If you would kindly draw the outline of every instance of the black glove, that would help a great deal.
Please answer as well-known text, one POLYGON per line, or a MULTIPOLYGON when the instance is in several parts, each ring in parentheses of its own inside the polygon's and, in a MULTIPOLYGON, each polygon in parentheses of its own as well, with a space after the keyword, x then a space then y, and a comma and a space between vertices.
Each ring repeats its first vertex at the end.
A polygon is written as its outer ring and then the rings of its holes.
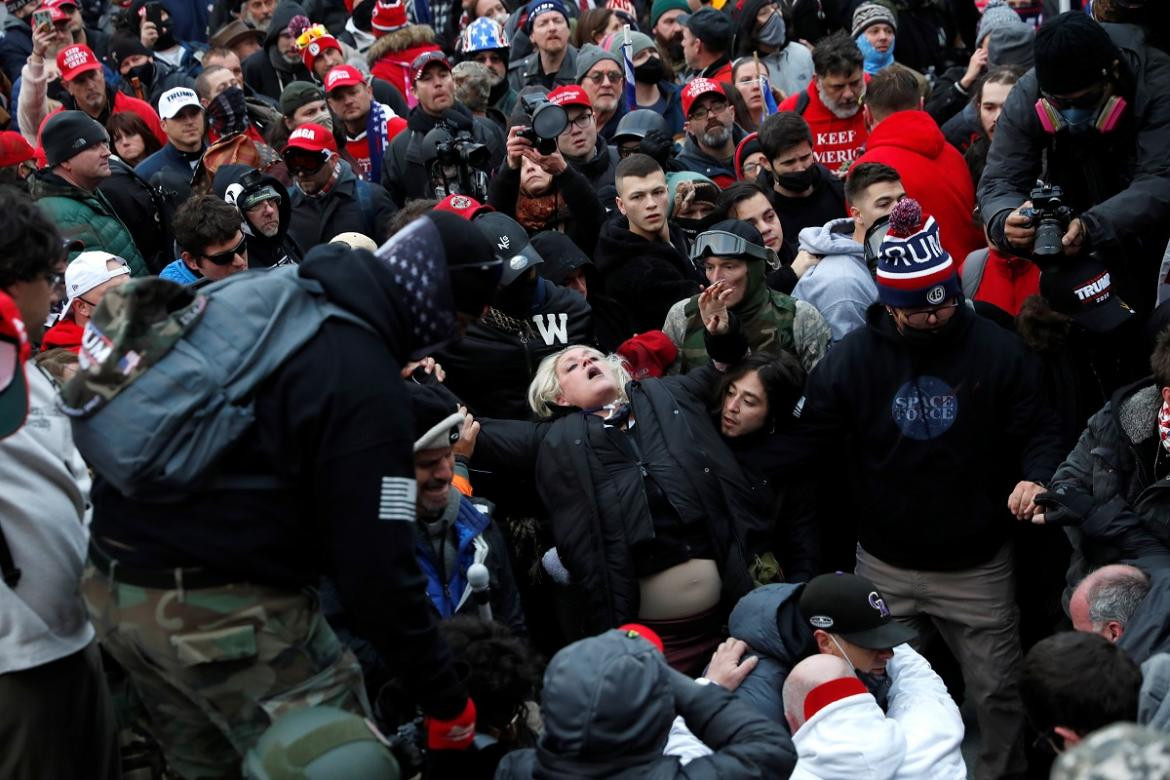
POLYGON ((674 142, 670 135, 658 130, 652 130, 645 135, 638 146, 638 151, 655 159, 666 171, 674 151, 674 142))
POLYGON ((1034 500, 1037 505, 1054 512, 1045 511, 1045 524, 1080 525, 1084 520, 1097 506, 1096 500, 1090 495, 1066 486, 1062 486, 1054 490, 1047 491, 1037 496, 1034 500))

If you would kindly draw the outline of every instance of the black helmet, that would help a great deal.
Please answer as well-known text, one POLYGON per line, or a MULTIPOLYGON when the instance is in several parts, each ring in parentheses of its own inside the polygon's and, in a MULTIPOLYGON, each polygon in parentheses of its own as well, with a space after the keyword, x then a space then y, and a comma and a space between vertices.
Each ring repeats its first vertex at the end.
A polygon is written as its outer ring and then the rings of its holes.
POLYGON ((638 109, 628 113, 620 120, 612 140, 613 145, 617 145, 625 141, 640 140, 652 131, 659 131, 671 136, 670 130, 663 116, 649 109, 638 109))

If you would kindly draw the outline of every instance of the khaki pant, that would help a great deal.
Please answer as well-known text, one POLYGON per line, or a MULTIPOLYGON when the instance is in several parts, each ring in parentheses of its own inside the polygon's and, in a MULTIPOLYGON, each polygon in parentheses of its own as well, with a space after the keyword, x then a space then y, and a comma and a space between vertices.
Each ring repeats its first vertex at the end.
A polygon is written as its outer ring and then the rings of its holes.
POLYGON ((991 780, 1024 771, 1023 736, 1024 717, 1016 683, 1022 658, 1010 544, 1003 547, 992 559, 974 568, 950 572, 910 570, 889 565, 858 547, 856 573, 874 582, 894 617, 918 632, 917 648, 937 630, 961 665, 967 695, 974 704, 982 738, 975 775, 978 780, 991 780))
POLYGON ((89 563, 82 578, 82 594, 102 644, 124 669, 151 719, 150 730, 159 743, 173 771, 185 778, 239 777, 242 757, 276 718, 293 709, 325 704, 364 715, 370 712, 359 665, 350 651, 343 648, 325 619, 312 592, 289 591, 244 583, 188 590, 143 588, 111 580, 89 563))

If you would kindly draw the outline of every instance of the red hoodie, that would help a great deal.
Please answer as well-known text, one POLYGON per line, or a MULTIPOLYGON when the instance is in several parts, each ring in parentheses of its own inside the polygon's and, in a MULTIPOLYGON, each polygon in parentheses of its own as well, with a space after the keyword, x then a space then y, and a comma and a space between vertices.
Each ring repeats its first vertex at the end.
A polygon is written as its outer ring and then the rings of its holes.
POLYGON ((969 253, 987 246, 986 238, 972 217, 975 201, 975 192, 968 168, 961 154, 947 142, 935 121, 925 111, 911 110, 894 113, 879 123, 869 135, 865 153, 855 160, 854 165, 866 162, 885 163, 898 171, 908 196, 918 200, 925 212, 934 216, 939 226, 941 242, 959 268, 969 253))
POLYGON ((42 349, 46 351, 55 348, 65 348, 77 354, 80 349, 83 329, 74 322, 70 315, 54 324, 44 335, 42 342, 42 349))
POLYGON ((858 110, 854 116, 846 119, 838 118, 824 105, 819 96, 815 76, 810 82, 806 91, 793 93, 778 106, 780 111, 796 111, 801 95, 808 94, 808 103, 802 115, 809 125, 813 136, 813 149, 819 163, 834 171, 851 162, 860 152, 866 141, 867 131, 862 110, 858 110))
POLYGON ((974 300, 993 304, 1014 317, 1018 315, 1025 299, 1039 293, 1039 284, 1040 272, 1037 266, 1029 260, 1000 253, 997 249, 990 248, 979 286, 974 296, 974 300))

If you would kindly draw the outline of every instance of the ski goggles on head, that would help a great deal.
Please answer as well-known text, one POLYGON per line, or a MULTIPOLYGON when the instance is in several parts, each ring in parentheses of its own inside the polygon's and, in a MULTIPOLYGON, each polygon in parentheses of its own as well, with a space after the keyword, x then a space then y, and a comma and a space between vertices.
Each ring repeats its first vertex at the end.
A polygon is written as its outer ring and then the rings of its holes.
POLYGON ((718 230, 711 230, 702 233, 697 236, 691 250, 690 259, 697 260, 712 256, 769 261, 769 249, 750 242, 742 237, 726 231, 718 230))

